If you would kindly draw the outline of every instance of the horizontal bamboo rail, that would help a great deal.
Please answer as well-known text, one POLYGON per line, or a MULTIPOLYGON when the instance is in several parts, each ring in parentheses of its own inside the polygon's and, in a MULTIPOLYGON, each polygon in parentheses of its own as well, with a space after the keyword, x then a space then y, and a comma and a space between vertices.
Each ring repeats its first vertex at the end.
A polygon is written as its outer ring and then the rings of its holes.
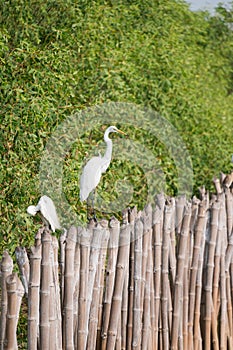
POLYGON ((33 350, 72 350, 154 349, 233 350, 233 189, 228 176, 214 180, 217 193, 210 198, 202 187, 199 200, 195 197, 189 200, 182 196, 175 198, 170 198, 161 194, 157 196, 154 203, 147 205, 143 211, 139 212, 134 208, 125 210, 122 224, 113 217, 109 222, 102 220, 96 224, 92 221, 86 228, 71 227, 66 234, 61 235, 59 242, 46 227, 39 230, 29 256, 24 248, 16 248, 16 260, 19 266, 20 278, 13 272, 13 261, 6 251, 2 254, 1 267, 1 306, 0 329, 0 349, 17 349, 17 323, 20 316, 20 307, 24 292, 28 305, 28 349, 33 350))

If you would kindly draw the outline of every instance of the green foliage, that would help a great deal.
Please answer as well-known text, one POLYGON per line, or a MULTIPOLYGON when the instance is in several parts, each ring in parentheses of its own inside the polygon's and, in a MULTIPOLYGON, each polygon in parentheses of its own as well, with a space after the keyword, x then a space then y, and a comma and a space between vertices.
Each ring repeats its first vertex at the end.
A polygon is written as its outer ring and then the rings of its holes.
MULTIPOLYGON (((1 250, 7 247, 12 252, 17 245, 30 245, 40 222, 27 216, 26 209, 30 203, 36 203, 41 194, 38 182, 41 156, 47 141, 59 124, 68 116, 77 111, 96 104, 112 101, 128 102, 152 108, 168 119, 180 133, 192 157, 195 179, 194 194, 203 183, 211 189, 212 177, 222 171, 228 172, 231 166, 232 140, 232 66, 232 32, 229 27, 232 19, 232 10, 227 12, 219 6, 220 17, 211 17, 206 13, 192 13, 186 4, 172 0, 90 1, 15 0, 2 2, 0 23, 1 131, 0 147, 1 157, 0 173, 1 191, 1 250)), ((98 125, 75 142, 64 160, 63 189, 69 203, 84 221, 87 209, 79 201, 78 177, 80 168, 93 149, 95 154, 102 139, 104 128, 98 125)), ((141 208, 145 203, 148 187, 141 166, 114 159, 109 170, 104 176, 98 190, 107 205, 119 191, 117 180, 124 180, 126 184, 130 183, 134 190, 130 205, 136 204, 141 208)), ((167 193, 177 194, 177 171, 173 161, 162 143, 146 131, 127 124, 127 116, 119 126, 129 134, 130 139, 147 146, 155 156, 156 163, 165 175, 167 193)))

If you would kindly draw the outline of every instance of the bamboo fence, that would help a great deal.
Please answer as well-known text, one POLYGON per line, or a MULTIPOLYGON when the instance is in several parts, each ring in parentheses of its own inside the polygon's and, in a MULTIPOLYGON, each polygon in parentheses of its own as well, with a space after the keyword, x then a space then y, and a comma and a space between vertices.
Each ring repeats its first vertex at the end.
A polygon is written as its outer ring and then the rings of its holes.
POLYGON ((202 188, 200 192, 200 199, 195 197, 188 201, 183 195, 173 199, 160 194, 152 205, 147 205, 143 211, 137 212, 136 208, 124 210, 122 224, 113 217, 110 221, 102 220, 98 223, 90 222, 87 227, 72 227, 57 240, 47 228, 41 228, 36 235, 34 246, 30 249, 29 259, 25 248, 16 248, 16 260, 19 266, 19 275, 13 272, 13 260, 5 250, 1 262, 1 306, 0 329, 0 349, 18 349, 17 340, 17 327, 23 295, 25 294, 28 305, 28 350, 55 350, 90 349, 104 350, 143 349, 154 350, 179 349, 202 350, 233 349, 233 192, 231 175, 214 180, 216 193, 210 197, 202 188))

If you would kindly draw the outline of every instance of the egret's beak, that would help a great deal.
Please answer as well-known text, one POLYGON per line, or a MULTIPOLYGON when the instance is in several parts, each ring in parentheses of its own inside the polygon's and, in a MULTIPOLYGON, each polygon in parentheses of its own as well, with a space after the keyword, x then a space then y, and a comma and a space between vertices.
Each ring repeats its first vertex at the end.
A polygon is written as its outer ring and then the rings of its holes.
POLYGON ((128 135, 126 133, 118 129, 117 128, 117 132, 124 135, 128 135))

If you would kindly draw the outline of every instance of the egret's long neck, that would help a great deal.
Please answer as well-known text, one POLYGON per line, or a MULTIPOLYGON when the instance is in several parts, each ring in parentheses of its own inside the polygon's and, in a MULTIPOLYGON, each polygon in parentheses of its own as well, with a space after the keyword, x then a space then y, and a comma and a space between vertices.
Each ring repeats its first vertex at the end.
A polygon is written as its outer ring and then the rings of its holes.
POLYGON ((104 136, 104 140, 106 144, 106 149, 104 157, 107 158, 105 159, 110 161, 111 160, 112 152, 112 141, 109 137, 109 132, 105 132, 104 136))

